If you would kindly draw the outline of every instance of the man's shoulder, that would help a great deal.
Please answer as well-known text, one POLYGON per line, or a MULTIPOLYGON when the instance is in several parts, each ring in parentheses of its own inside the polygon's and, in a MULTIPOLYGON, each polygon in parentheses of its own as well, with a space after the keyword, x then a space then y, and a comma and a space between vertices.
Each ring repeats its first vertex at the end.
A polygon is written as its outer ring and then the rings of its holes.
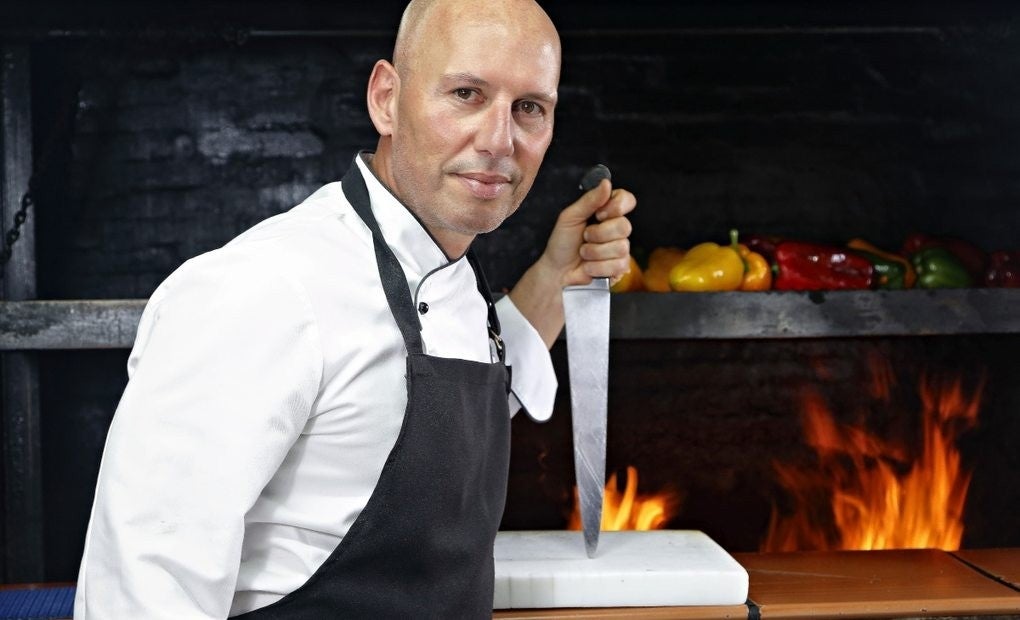
POLYGON ((340 189, 340 183, 330 183, 321 187, 295 206, 287 210, 268 217, 234 237, 225 247, 235 246, 246 243, 256 243, 268 239, 278 239, 290 236, 308 235, 322 230, 323 226, 333 221, 341 221, 346 218, 349 207, 340 189))
MULTIPOLYGON (((150 299, 150 304, 162 302, 166 298, 213 296, 225 295, 250 297, 279 295, 281 287, 293 286, 286 281, 293 279, 286 276, 285 271, 278 268, 272 252, 251 251, 243 245, 229 245, 194 256, 183 263, 160 284, 150 299)), ((273 244, 264 244, 263 249, 273 248, 273 244)))
POLYGON ((331 183, 321 188, 291 210, 273 216, 248 229, 223 246, 193 257, 183 263, 159 285, 149 302, 158 303, 168 295, 178 296, 182 290, 229 291, 233 294, 256 297, 274 296, 299 289, 307 294, 322 287, 323 283, 339 277, 350 278, 348 274, 373 259, 371 238, 344 198, 338 183, 331 183))
POLYGON ((335 253, 353 250, 363 253, 366 247, 370 247, 371 237, 344 196, 338 181, 323 186, 290 210, 272 216, 247 229, 217 251, 225 253, 255 254, 272 256, 280 262, 336 259, 335 253))

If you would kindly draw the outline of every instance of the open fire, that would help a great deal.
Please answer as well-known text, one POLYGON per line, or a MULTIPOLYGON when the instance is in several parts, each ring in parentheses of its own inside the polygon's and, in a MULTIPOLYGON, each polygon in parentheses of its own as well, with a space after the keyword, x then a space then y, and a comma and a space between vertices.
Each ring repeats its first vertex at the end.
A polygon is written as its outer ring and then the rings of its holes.
MULTIPOLYGON (((611 474, 605 489, 601 527, 603 531, 646 530, 663 529, 678 510, 681 499, 680 494, 668 489, 655 494, 638 495, 638 475, 635 467, 627 466, 624 489, 620 491, 616 473, 611 474)), ((582 530, 577 489, 574 488, 574 509, 568 520, 567 530, 582 530)))
MULTIPOLYGON (((998 385, 995 372, 987 382, 981 365, 945 369, 936 350, 932 356, 933 369, 918 368, 912 355, 889 355, 887 348, 858 348, 864 357, 846 375, 825 356, 807 356, 816 372, 794 379, 805 383, 793 393, 800 419, 800 441, 777 443, 771 450, 776 459, 757 480, 774 486, 769 497, 761 496, 766 512, 756 512, 750 537, 727 539, 726 527, 736 527, 741 518, 713 522, 704 485, 692 477, 689 492, 683 490, 683 479, 674 478, 671 490, 638 488, 638 467, 622 468, 608 480, 602 529, 702 528, 739 550, 783 551, 935 548, 958 550, 964 540, 964 509, 971 521, 976 507, 988 502, 988 470, 980 468, 989 455, 960 452, 988 433, 977 429, 980 411, 982 424, 1001 425, 1000 405, 985 395, 986 386, 998 385), (840 383, 838 391, 823 387, 840 383), (982 412, 985 399, 991 409, 982 412), (969 502, 972 476, 975 485, 969 502)), ((566 515, 569 529, 580 529, 576 489, 566 515)), ((669 459, 660 455, 649 466, 662 467, 669 459)), ((979 520, 968 539, 987 524, 979 520)), ((756 499, 741 505, 757 509, 756 499)), ((771 436, 786 438, 786 431, 771 436)), ((720 504, 733 505, 726 498, 720 504)))
MULTIPOLYGON (((939 379, 922 376, 918 388, 922 412, 919 440, 887 439, 859 424, 839 424, 824 399, 813 388, 804 389, 802 420, 807 443, 815 451, 815 461, 806 467, 775 461, 776 478, 792 498, 792 509, 780 510, 774 502, 768 533, 761 547, 761 551, 780 551, 844 549, 853 550, 921 548, 958 549, 963 535, 963 511, 972 472, 963 470, 956 442, 962 433, 976 425, 983 383, 967 394, 959 378, 939 379)), ((890 406, 889 394, 894 378, 888 361, 873 359, 871 394, 881 406, 890 406)))

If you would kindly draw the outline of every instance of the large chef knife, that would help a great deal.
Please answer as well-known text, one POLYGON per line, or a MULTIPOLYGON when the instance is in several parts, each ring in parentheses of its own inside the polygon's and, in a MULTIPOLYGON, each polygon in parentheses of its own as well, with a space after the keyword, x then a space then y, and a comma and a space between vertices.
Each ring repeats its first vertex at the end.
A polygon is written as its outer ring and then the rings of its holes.
MULTIPOLYGON (((589 558, 594 557, 597 548, 601 526, 605 481, 610 295, 608 278, 593 278, 590 284, 579 286, 568 286, 563 289, 563 302, 565 315, 573 434, 575 469, 586 552, 589 558)), ((612 177, 607 166, 599 164, 587 172, 581 180, 581 189, 587 191, 597 186, 601 179, 612 177)))

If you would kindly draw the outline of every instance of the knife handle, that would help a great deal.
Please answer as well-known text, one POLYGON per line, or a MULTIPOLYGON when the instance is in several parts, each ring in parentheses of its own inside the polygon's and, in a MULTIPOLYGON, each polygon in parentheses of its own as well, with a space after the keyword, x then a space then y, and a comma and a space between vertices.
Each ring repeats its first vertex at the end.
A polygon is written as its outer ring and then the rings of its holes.
MULTIPOLYGON (((606 165, 599 163, 589 169, 582 177, 579 184, 579 189, 585 193, 598 186, 602 179, 612 179, 612 175, 610 170, 606 165)), ((597 288, 608 288, 608 278, 595 278, 592 280, 599 280, 604 282, 596 282, 597 288)), ((593 216, 589 220, 589 224, 593 224, 597 223, 597 219, 593 216)))
POLYGON ((612 179, 611 172, 608 167, 600 163, 589 169, 582 177, 579 184, 579 189, 585 192, 589 191, 597 186, 602 179, 612 179))

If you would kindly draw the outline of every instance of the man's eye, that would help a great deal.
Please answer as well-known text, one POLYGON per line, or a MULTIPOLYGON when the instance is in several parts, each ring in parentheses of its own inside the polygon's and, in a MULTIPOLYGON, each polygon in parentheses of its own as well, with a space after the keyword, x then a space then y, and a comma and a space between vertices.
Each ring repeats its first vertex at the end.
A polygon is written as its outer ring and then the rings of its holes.
POLYGON ((540 105, 533 101, 522 101, 518 103, 518 109, 524 114, 529 116, 542 114, 543 110, 540 105))
POLYGON ((454 91, 454 95, 458 98, 463 100, 467 100, 471 98, 473 94, 473 90, 466 88, 459 88, 454 91))

